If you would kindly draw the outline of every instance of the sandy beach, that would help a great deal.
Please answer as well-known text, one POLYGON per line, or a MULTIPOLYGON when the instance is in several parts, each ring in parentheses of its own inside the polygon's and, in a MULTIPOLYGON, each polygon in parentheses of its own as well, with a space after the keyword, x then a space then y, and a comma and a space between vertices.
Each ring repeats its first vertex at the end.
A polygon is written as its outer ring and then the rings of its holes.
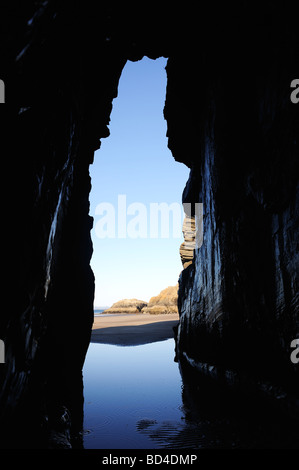
POLYGON ((174 337, 173 327, 178 324, 179 318, 179 314, 163 314, 159 315, 143 314, 119 314, 103 316, 94 318, 94 322, 92 330, 91 342, 124 346, 128 346, 145 344, 157 341, 165 340, 174 337))

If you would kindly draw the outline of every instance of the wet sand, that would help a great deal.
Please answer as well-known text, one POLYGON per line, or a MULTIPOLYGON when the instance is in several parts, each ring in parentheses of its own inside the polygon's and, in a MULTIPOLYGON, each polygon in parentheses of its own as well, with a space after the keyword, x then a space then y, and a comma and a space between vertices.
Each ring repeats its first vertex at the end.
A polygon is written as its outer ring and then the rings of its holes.
POLYGON ((178 314, 151 315, 149 314, 118 314, 106 316, 95 317, 91 337, 91 342, 124 346, 130 346, 151 343, 157 341, 162 341, 174 337, 173 327, 177 326, 179 319, 178 314))

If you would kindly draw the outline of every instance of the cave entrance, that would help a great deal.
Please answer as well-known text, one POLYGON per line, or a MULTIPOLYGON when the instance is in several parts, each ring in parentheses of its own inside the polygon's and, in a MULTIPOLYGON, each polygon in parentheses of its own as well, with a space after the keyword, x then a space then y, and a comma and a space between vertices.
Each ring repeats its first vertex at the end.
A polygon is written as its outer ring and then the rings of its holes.
POLYGON ((189 170, 184 164, 175 162, 167 145, 167 126, 163 116, 166 90, 166 58, 153 60, 145 58, 137 62, 128 61, 121 75, 117 97, 113 102, 109 139, 103 139, 90 170, 92 188, 90 196, 90 215, 95 219, 92 231, 93 253, 91 264, 95 277, 95 315, 92 335, 83 370, 84 382, 84 429, 89 431, 84 434, 84 448, 111 448, 112 444, 118 448, 149 448, 153 445, 146 431, 151 424, 171 417, 181 424, 182 414, 181 378, 178 365, 174 360, 174 328, 178 323, 178 317, 176 300, 178 277, 183 267, 180 258, 180 246, 183 241, 182 230, 184 215, 182 203, 182 192, 188 177, 189 170), (167 305, 153 312, 148 302, 151 298, 160 295, 161 291, 167 305), (129 300, 129 304, 116 307, 116 311, 109 314, 100 313, 118 302, 129 300), (177 310, 171 313, 174 304, 177 310))
POLYGON ((92 189, 90 195, 90 214, 94 219, 94 225, 91 233, 93 244, 93 253, 91 264, 95 277, 95 295, 94 304, 96 313, 124 299, 136 299, 147 303, 151 297, 158 295, 165 288, 176 285, 182 266, 179 254, 179 247, 183 240, 182 233, 183 210, 181 203, 181 194, 187 180, 189 170, 184 164, 176 162, 167 146, 167 125, 163 115, 166 91, 166 58, 152 60, 146 57, 137 62, 128 61, 124 68, 119 82, 118 97, 114 99, 109 128, 110 137, 102 140, 101 147, 95 154, 94 163, 90 168, 92 189))

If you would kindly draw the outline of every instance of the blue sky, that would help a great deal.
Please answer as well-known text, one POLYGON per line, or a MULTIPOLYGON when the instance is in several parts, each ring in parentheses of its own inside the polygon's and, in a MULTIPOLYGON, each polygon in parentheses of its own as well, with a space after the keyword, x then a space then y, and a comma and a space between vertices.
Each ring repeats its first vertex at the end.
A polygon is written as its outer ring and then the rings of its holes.
MULTIPOLYGON (((185 165, 175 162, 167 146, 166 125, 163 115, 166 87, 166 58, 154 60, 145 58, 137 62, 128 61, 120 78, 118 97, 114 99, 109 127, 111 136, 101 140, 101 148, 95 153, 94 164, 90 166, 92 188, 90 196, 90 214, 94 219, 94 226, 91 233, 94 249, 91 265, 95 275, 96 289, 94 306, 109 306, 116 301, 126 298, 136 298, 147 301, 167 286, 176 284, 182 267, 178 249, 184 238, 173 237, 171 225, 169 238, 129 238, 118 238, 116 224, 116 237, 99 238, 96 231, 105 214, 96 214, 96 208, 99 204, 108 203, 114 208, 118 218, 118 203, 119 195, 125 196, 127 207, 136 202, 141 203, 146 209, 149 218, 151 203, 181 204, 181 196, 190 171, 185 165)), ((135 217, 126 214, 127 224, 135 217)), ((148 217, 148 230, 151 221, 148 217)))

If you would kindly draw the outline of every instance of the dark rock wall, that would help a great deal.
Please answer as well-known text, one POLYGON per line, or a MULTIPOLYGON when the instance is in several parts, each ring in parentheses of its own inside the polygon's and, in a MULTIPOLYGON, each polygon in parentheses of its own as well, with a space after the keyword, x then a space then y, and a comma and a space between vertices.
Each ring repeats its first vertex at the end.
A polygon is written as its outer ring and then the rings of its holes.
POLYGON ((177 6, 166 12, 145 9, 141 3, 138 11, 124 4, 116 7, 105 5, 96 10, 93 2, 76 0, 58 1, 1 2, 0 78, 5 82, 5 105, 0 105, 4 211, 5 307, 1 314, 0 335, 6 345, 6 365, 0 367, 1 420, 8 442, 16 441, 14 418, 18 418, 21 442, 29 420, 41 426, 40 415, 48 418, 43 422, 46 430, 67 427, 69 413, 74 426, 72 410, 82 403, 81 372, 92 326, 94 278, 89 265, 92 250, 90 235, 92 220, 88 214, 88 197, 90 188, 89 167, 101 139, 110 135, 107 126, 122 69, 127 59, 169 57, 167 68, 168 81, 165 114, 167 120, 169 145, 175 159, 189 165, 191 173, 183 195, 183 202, 204 202, 204 244, 195 253, 193 264, 184 270, 180 279, 179 304, 181 319, 178 335, 178 349, 196 360, 242 370, 292 387, 299 368, 290 363, 288 346, 291 339, 298 337, 298 276, 296 188, 298 172, 298 108, 290 102, 290 81, 298 76, 298 30, 295 20, 286 7, 277 10, 270 2, 256 10, 247 1, 228 8, 211 4, 193 12, 177 6), (6 424, 11 423, 11 436, 6 424))
POLYGON ((44 446, 49 438, 54 446, 70 446, 70 429, 76 432, 82 423, 82 382, 82 368, 90 336, 93 319, 93 303, 94 279, 89 264, 92 251, 90 232, 92 225, 88 200, 90 188, 89 165, 93 162, 94 151, 100 147, 100 139, 109 136, 108 124, 113 100, 117 95, 119 77, 127 59, 139 60, 146 54, 153 58, 162 55, 161 44, 168 44, 167 35, 162 41, 160 20, 143 21, 144 9, 134 12, 123 6, 111 7, 107 4, 97 9, 96 2, 69 0, 63 1, 1 2, 0 75, 5 84, 5 105, 1 106, 1 140, 3 169, 8 187, 3 192, 5 228, 4 232, 6 256, 5 272, 7 305, 1 317, 0 337, 5 343, 6 363, 0 370, 0 390, 1 446, 44 446), (153 21, 157 27, 153 33, 153 21))
POLYGON ((268 16, 250 16, 231 23, 228 33, 220 36, 222 40, 198 51, 196 62, 185 54, 180 57, 170 57, 167 68, 169 78, 166 110, 170 147, 176 160, 184 161, 184 142, 188 150, 187 162, 191 168, 191 174, 183 195, 185 202, 203 202, 203 246, 195 251, 193 263, 182 272, 179 285, 180 326, 178 332, 178 350, 199 362, 218 367, 219 375, 229 369, 247 375, 254 381, 260 380, 282 385, 297 394, 298 366, 290 361, 291 341, 299 336, 298 311, 298 158, 299 117, 298 109, 290 100, 291 77, 298 75, 296 27, 292 19, 273 8, 268 10, 268 16), (176 107, 180 109, 180 114, 174 112, 176 107))
POLYGON ((12 28, 7 36, 1 73, 6 85, 6 104, 2 106, 2 140, 5 159, 5 173, 9 187, 5 199, 9 207, 6 232, 9 251, 7 272, 12 272, 8 284, 10 291, 9 306, 2 315, 0 335, 6 346, 6 364, 1 369, 1 416, 6 442, 20 430, 20 441, 26 440, 29 423, 35 415, 39 421, 41 412, 51 427, 61 427, 60 421, 65 409, 70 410, 82 400, 82 382, 81 371, 90 336, 93 314, 94 279, 89 263, 92 252, 90 233, 92 219, 89 215, 89 194, 90 188, 89 165, 93 160, 94 150, 100 146, 99 138, 109 135, 108 125, 112 99, 116 95, 118 80, 125 61, 116 56, 114 61, 102 41, 98 40, 98 30, 94 29, 85 37, 90 24, 89 16, 81 14, 82 4, 75 5, 59 2, 40 2, 36 10, 21 6, 19 10, 7 7, 6 18, 12 28), (95 66, 94 52, 88 46, 89 42, 96 45, 100 67, 95 66), (19 37, 16 31, 21 24, 24 34, 19 37), (11 423, 11 435, 8 435, 7 421, 11 423))

